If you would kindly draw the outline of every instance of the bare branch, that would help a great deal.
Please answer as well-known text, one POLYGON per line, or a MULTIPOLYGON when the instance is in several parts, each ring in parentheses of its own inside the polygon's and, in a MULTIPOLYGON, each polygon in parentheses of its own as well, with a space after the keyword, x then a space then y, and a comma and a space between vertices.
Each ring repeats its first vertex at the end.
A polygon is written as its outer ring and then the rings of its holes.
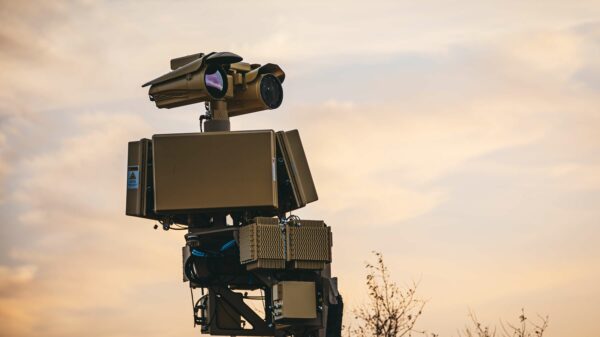
POLYGON ((348 330, 348 334, 352 336, 367 337, 373 336, 380 337, 398 337, 409 336, 413 334, 426 334, 426 332, 415 328, 418 319, 422 314, 426 301, 416 297, 417 283, 413 282, 413 286, 401 289, 391 278, 387 267, 384 262, 382 254, 378 252, 374 252, 376 263, 366 263, 367 274, 366 283, 369 297, 368 303, 354 310, 354 315, 360 323, 358 328, 348 330))
MULTIPOLYGON (((500 321, 501 333, 501 337, 542 337, 548 326, 548 316, 545 317, 538 315, 540 322, 538 323, 532 322, 526 315, 523 308, 518 318, 518 323, 514 324, 507 322, 500 321)), ((472 326, 467 326, 464 331, 459 331, 458 336, 461 337, 492 337, 496 336, 496 328, 492 328, 481 323, 473 312, 470 312, 469 316, 470 316, 472 326)))

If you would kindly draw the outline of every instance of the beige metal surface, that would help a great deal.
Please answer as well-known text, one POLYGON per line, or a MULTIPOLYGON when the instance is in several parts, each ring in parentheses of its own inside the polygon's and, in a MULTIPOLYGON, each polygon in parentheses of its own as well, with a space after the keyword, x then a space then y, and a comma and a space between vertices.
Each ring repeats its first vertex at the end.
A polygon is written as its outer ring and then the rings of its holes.
POLYGON ((269 108, 262 99, 260 90, 261 84, 260 77, 259 79, 245 85, 245 87, 241 86, 235 89, 234 90, 234 96, 227 100, 229 116, 232 117, 253 112, 264 110, 269 108))
POLYGON ((305 204, 318 200, 316 189, 302 144, 298 130, 292 130, 285 133, 286 146, 289 157, 290 155, 291 164, 295 177, 299 192, 305 204))
POLYGON ((160 83, 152 85, 149 90, 149 94, 155 102, 158 108, 172 108, 195 103, 201 102, 212 99, 206 87, 204 79, 205 77, 206 67, 200 71, 191 74, 187 76, 183 76, 160 83))
POLYGON ((316 294, 314 282, 292 281, 282 281, 273 286, 273 297, 275 321, 293 319, 312 319, 316 318, 316 294))
POLYGON ((265 209, 271 210, 277 208, 277 187, 275 167, 275 139, 273 130, 259 131, 223 132, 153 135, 154 172, 154 189, 155 209, 157 213, 185 213, 212 210, 227 210, 244 208, 265 209))
POLYGON ((286 269, 286 263, 290 262, 287 268, 300 269, 319 270, 324 268, 326 264, 331 262, 332 258, 331 250, 332 244, 331 230, 323 221, 309 220, 292 221, 282 228, 279 224, 277 218, 257 217, 253 223, 240 228, 239 244, 240 248, 240 263, 245 264, 248 270, 261 269, 286 269))
POLYGON ((292 130, 285 132, 281 131, 277 132, 277 139, 278 145, 282 152, 283 158, 285 162, 285 168, 291 184, 294 204, 290 210, 300 208, 311 202, 316 201, 318 197, 314 183, 300 137, 298 130, 292 130))
POLYGON ((291 224, 286 227, 286 243, 287 253, 286 251, 287 260, 292 262, 295 269, 323 269, 326 263, 330 263, 332 259, 331 253, 332 241, 331 228, 325 225, 324 221, 301 220, 296 224, 291 224))
POLYGON ((141 139, 143 140, 130 142, 128 144, 127 179, 126 206, 126 214, 132 216, 145 217, 151 215, 147 213, 148 208, 148 201, 146 196, 147 186, 147 178, 148 152, 148 148, 150 141, 147 139, 141 139))
POLYGON ((227 98, 229 116, 231 117, 263 110, 267 109, 271 109, 263 99, 261 92, 261 82, 265 76, 271 75, 278 79, 281 91, 281 84, 285 78, 285 74, 281 68, 275 64, 266 64, 251 70, 249 68, 233 64, 229 71, 235 75, 241 75, 238 81, 233 81, 235 85, 234 94, 227 98))
POLYGON ((240 262, 247 265, 248 270, 257 269, 285 269, 285 258, 284 237, 278 224, 277 218, 271 218, 259 217, 255 219, 255 223, 240 228, 240 262))
POLYGON ((195 53, 197 54, 193 54, 175 58, 170 60, 170 66, 171 70, 175 70, 198 59, 202 58, 205 54, 203 53, 195 53))

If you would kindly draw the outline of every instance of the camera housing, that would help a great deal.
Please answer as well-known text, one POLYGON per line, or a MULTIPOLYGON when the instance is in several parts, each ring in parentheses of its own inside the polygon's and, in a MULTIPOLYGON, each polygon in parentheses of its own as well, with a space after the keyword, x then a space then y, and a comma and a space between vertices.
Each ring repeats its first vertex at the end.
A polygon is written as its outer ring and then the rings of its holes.
POLYGON ((244 63, 239 55, 227 52, 205 54, 201 53, 189 55, 171 60, 170 64, 172 71, 144 84, 142 87, 150 86, 148 94, 151 101, 155 102, 158 108, 172 108, 202 102, 210 102, 223 101, 227 103, 229 116, 235 116, 268 109, 276 109, 281 105, 283 98, 283 89, 281 85, 285 78, 285 73, 278 65, 269 63, 264 65, 244 63))

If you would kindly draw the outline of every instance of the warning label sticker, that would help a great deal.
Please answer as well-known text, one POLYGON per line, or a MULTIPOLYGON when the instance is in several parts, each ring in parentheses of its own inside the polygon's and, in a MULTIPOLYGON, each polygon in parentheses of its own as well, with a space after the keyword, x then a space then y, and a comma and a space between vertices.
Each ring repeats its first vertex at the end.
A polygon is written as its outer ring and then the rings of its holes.
POLYGON ((127 189, 137 189, 139 186, 139 167, 137 166, 130 166, 128 167, 127 180, 127 189))

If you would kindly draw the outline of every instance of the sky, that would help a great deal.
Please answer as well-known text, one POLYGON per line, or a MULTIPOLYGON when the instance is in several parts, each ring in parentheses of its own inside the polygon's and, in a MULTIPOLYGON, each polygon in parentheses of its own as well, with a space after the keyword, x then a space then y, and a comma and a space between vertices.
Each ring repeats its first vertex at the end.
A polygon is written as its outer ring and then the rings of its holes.
POLYGON ((295 213, 305 219, 324 219, 334 230, 334 269, 347 304, 346 318, 366 299, 364 263, 381 251, 395 281, 402 286, 418 280, 420 297, 428 300, 419 327, 450 337, 467 323, 469 310, 489 324, 516 320, 521 310, 551 317, 547 337, 596 337, 600 300, 600 75, 600 1, 378 1, 121 1, 0 1, 0 307, 0 336, 190 336, 200 334, 193 326, 188 286, 181 282, 181 232, 154 230, 152 221, 124 216, 127 142, 156 134, 198 131, 198 116, 205 110, 201 104, 167 110, 155 109, 141 84, 168 71, 170 58, 199 52, 232 51, 252 63, 278 63, 286 73, 284 102, 279 109, 232 118, 232 130, 268 129, 300 131, 320 199, 295 213))

